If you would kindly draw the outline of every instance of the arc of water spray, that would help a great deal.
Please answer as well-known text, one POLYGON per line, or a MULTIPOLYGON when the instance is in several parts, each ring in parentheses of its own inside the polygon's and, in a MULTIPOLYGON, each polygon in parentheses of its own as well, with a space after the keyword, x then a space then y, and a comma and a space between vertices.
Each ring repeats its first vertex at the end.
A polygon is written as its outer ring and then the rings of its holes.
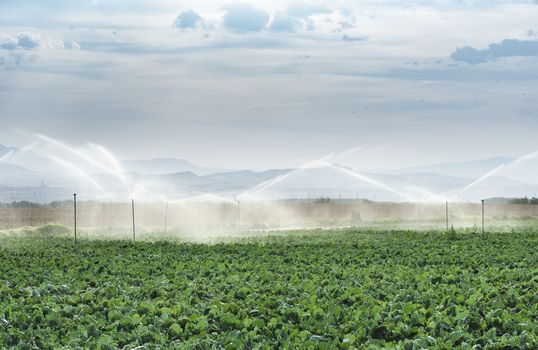
MULTIPOLYGON (((507 165, 507 168, 510 168, 524 161, 532 159, 537 157, 538 155, 538 150, 531 153, 525 155, 513 161, 507 165)), ((534 184, 535 180, 533 177, 533 182, 534 184)))
POLYGON ((110 173, 115 174, 114 170, 101 163, 96 161, 90 157, 76 150, 57 140, 51 138, 44 135, 38 134, 37 136, 42 139, 57 146, 69 151, 70 152, 75 155, 93 165, 105 171, 110 173))
POLYGON ((456 198, 457 197, 471 188, 495 174, 505 167, 505 164, 501 164, 501 165, 495 168, 477 179, 456 193, 452 198, 456 198))
MULTIPOLYGON (((124 171, 120 164, 111 152, 107 150, 104 146, 100 145, 96 145, 92 144, 92 146, 96 148, 107 158, 114 168, 111 172, 114 175, 119 178, 125 187, 128 188, 129 186, 128 180, 123 176, 124 171)), ((155 193, 152 191, 141 185, 136 183, 132 183, 132 186, 136 189, 144 192, 156 198, 161 201, 166 202, 168 201, 168 198, 155 193)), ((130 193, 131 197, 134 193, 130 193)))
POLYGON ((285 174, 280 175, 262 183, 238 196, 238 198, 249 195, 250 196, 254 195, 285 179, 296 172, 313 166, 317 164, 329 167, 336 170, 343 172, 349 175, 398 195, 410 201, 414 200, 403 193, 364 175, 356 172, 327 162, 330 159, 339 156, 362 150, 367 146, 363 145, 341 153, 337 154, 332 153, 328 155, 315 160, 304 165, 285 174))
POLYGON ((453 198, 458 196, 483 181, 492 176, 500 171, 505 168, 509 168, 523 161, 534 158, 534 157, 538 156, 538 150, 533 152, 525 155, 518 158, 507 164, 502 164, 477 179, 455 194, 453 198))
POLYGON ((386 185, 382 183, 364 175, 338 165, 323 162, 324 165, 331 168, 342 172, 356 178, 381 188, 398 195, 404 198, 409 201, 414 201, 413 199, 405 194, 386 185))
POLYGON ((114 173, 114 170, 100 163, 80 152, 75 149, 74 149, 59 141, 46 136, 45 135, 37 134, 37 137, 41 138, 43 140, 53 144, 66 150, 67 150, 73 154, 97 167, 110 173, 114 173))
POLYGON ((265 189, 278 183, 287 178, 293 174, 299 171, 309 168, 318 164, 324 160, 334 157, 334 153, 332 153, 327 155, 310 162, 296 169, 294 169, 284 174, 281 174, 258 185, 253 188, 246 191, 241 194, 236 198, 240 199, 248 196, 250 197, 257 194, 265 189))
POLYGON ((141 185, 136 183, 132 186, 137 190, 139 190, 146 193, 162 202, 166 202, 169 200, 164 196, 160 195, 153 192, 141 185))
POLYGON ((39 141, 35 141, 23 147, 18 150, 20 152, 25 152, 30 150, 36 147, 39 143, 39 141))
POLYGON ((537 156, 538 156, 538 149, 537 151, 530 153, 520 157, 513 161, 508 164, 507 167, 510 167, 515 165, 523 161, 534 158, 537 156))
POLYGON ((79 168, 69 162, 65 161, 54 156, 49 155, 48 158, 57 163, 65 167, 70 169, 85 179, 98 189, 103 192, 103 195, 105 193, 104 189, 94 180, 90 177, 83 171, 79 168))
POLYGON ((37 141, 35 141, 21 148, 14 150, 16 149, 12 149, 7 153, 0 157, 0 162, 2 162, 16 154, 25 152, 35 147, 39 142, 37 141))
POLYGON ((96 147, 104 156, 108 158, 109 162, 111 162, 113 166, 115 171, 114 172, 120 179, 125 186, 126 184, 126 180, 124 176, 123 175, 123 170, 118 162, 111 152, 101 145, 93 145, 92 143, 92 146, 96 147))
POLYGON ((448 200, 444 197, 442 197, 438 195, 428 191, 422 188, 414 186, 409 187, 413 190, 417 191, 427 196, 428 196, 424 201, 429 202, 427 201, 433 200, 445 203, 448 200))
MULTIPOLYGON (((111 152, 107 150, 104 146, 100 145, 96 145, 92 144, 92 146, 96 148, 106 157, 107 157, 110 162, 114 168, 112 171, 112 174, 118 177, 125 187, 129 187, 128 181, 123 174, 124 171, 120 164, 111 152)), ((159 195, 151 191, 145 187, 139 184, 135 183, 131 185, 136 189, 140 190, 164 202, 168 202, 168 198, 164 196, 159 195)))
MULTIPOLYGON (((93 165, 103 170, 116 176, 123 182, 124 186, 128 186, 125 181, 123 175, 119 172, 98 162, 82 153, 66 145, 59 141, 46 136, 45 135, 37 134, 37 137, 45 141, 67 150, 73 154, 93 165)), ((133 188, 134 187, 149 194, 162 201, 166 201, 166 199, 156 194, 142 186, 138 184, 133 184, 133 188)))
POLYGON ((234 200, 221 196, 211 193, 204 193, 200 195, 196 195, 184 198, 180 198, 168 201, 170 202, 168 203, 186 203, 191 201, 195 201, 199 199, 203 199, 206 194, 208 196, 205 198, 211 199, 211 197, 216 202, 221 202, 233 204, 237 203, 234 200))
POLYGON ((367 148, 368 145, 363 145, 356 147, 352 148, 340 153, 336 154, 336 157, 339 157, 346 156, 353 153, 362 151, 363 150, 366 148, 367 148))
POLYGON ((2 162, 11 157, 15 152, 14 150, 10 150, 9 152, 5 154, 1 157, 0 158, 0 162, 2 162))

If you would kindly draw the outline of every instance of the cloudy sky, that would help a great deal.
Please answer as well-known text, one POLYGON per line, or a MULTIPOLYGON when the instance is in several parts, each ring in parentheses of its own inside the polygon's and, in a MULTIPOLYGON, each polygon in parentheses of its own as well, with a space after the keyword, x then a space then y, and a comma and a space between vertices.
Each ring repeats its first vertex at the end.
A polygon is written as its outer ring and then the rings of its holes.
POLYGON ((496 156, 517 156, 538 150, 538 1, 441 0, 437 1, 252 1, 248 2, 160 0, 0 0, 0 143, 22 147, 32 141, 33 133, 45 134, 76 146, 88 142, 103 144, 123 158, 178 157, 203 165, 231 168, 295 167, 323 155, 365 145, 376 166, 391 167, 496 156))

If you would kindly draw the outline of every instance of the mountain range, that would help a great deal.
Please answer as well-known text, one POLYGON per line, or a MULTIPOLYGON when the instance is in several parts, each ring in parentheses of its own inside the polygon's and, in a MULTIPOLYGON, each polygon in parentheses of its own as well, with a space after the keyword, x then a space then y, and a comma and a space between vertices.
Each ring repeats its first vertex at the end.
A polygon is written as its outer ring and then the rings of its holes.
POLYGON ((170 174, 182 172, 191 172, 198 175, 204 175, 227 171, 223 169, 198 166, 184 159, 170 158, 152 158, 154 159, 149 159, 127 160, 122 162, 122 166, 125 171, 137 173, 143 175, 149 175, 170 174))
POLYGON ((434 173, 448 176, 466 178, 477 178, 502 165, 503 164, 508 164, 516 160, 515 158, 507 157, 493 157, 495 158, 482 159, 460 162, 454 162, 431 164, 397 169, 393 170, 387 170, 388 173, 406 174, 425 173, 434 173))
MULTIPOLYGON (((517 164, 513 158, 500 157, 453 163, 444 163, 397 169, 371 171, 365 170, 357 171, 344 165, 334 164, 304 169, 271 169, 263 171, 239 170, 229 170, 199 166, 183 159, 167 158, 122 161, 118 166, 123 171, 114 173, 109 167, 92 165, 93 172, 85 172, 79 167, 69 164, 65 167, 58 166, 64 163, 53 157, 48 158, 32 151, 19 152, 15 147, 0 146, 0 201, 21 200, 35 200, 48 201, 64 199, 74 191, 80 193, 91 199, 113 194, 120 199, 132 195, 163 197, 175 199, 195 196, 209 193, 228 198, 256 199, 261 198, 312 198, 321 197, 364 198, 396 201, 456 199, 473 201, 481 198, 533 196, 538 192, 538 181, 529 181, 518 176, 512 164, 517 164), (490 176, 475 183, 477 179, 489 172, 490 176), (38 190, 45 194, 36 196, 38 190), (503 164, 509 171, 504 172, 503 164)), ((85 157, 84 162, 94 162, 91 158, 85 157)))

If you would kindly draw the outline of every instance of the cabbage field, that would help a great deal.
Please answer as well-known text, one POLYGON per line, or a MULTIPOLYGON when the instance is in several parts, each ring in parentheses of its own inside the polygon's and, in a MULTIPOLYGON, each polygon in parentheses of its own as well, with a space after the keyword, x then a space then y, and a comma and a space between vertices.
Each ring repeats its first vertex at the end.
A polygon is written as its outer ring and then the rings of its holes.
POLYGON ((505 233, 381 231, 347 230, 278 233, 274 236, 246 238, 230 243, 208 244, 82 240, 75 252, 71 239, 36 234, 24 237, 5 237, 0 240, 0 348, 37 349, 83 348, 96 349, 155 349, 159 348, 194 349, 370 349, 385 348, 412 349, 537 349, 538 342, 538 230, 523 230, 505 233))

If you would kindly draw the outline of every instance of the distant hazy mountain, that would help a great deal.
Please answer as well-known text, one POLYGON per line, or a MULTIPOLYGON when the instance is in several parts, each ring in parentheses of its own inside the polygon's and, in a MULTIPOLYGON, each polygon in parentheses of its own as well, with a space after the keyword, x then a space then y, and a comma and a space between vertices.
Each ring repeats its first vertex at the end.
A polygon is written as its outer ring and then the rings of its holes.
POLYGON ((64 166, 49 158, 30 151, 20 152, 15 148, 0 145, 0 200, 11 198, 33 200, 39 190, 43 191, 42 200, 59 200, 68 198, 75 191, 86 199, 103 198, 129 199, 131 195, 138 197, 177 199, 208 194, 233 198, 242 195, 244 199, 311 198, 323 197, 342 198, 363 198, 400 201, 437 199, 458 196, 459 200, 477 200, 483 198, 532 196, 538 194, 538 181, 534 181, 538 162, 530 161, 518 162, 467 189, 475 180, 502 164, 510 164, 513 158, 501 157, 456 163, 446 163, 374 172, 358 172, 348 167, 335 164, 324 167, 301 169, 272 169, 264 171, 232 171, 198 166, 186 160, 170 158, 124 161, 122 165, 126 173, 119 174, 97 167, 97 172, 88 170, 84 172, 64 166), (42 180, 47 185, 40 188, 42 180))
POLYGON ((483 159, 460 162, 443 163, 411 167, 399 169, 387 170, 386 172, 393 174, 429 173, 450 176, 464 178, 477 178, 489 172, 502 164, 507 164, 515 160, 514 158, 504 157, 494 157, 496 158, 483 159))
MULTIPOLYGON (((198 166, 186 160, 174 158, 154 158, 152 159, 126 160, 121 162, 123 169, 127 172, 134 172, 143 175, 149 175, 168 174, 184 172, 192 172, 198 175, 204 175, 221 171, 225 171, 222 169, 198 166)), ((66 169, 49 158, 36 153, 30 150, 26 150, 19 153, 17 148, 0 145, 0 157, 11 152, 4 162, 20 166, 34 171, 47 173, 64 174, 66 169)))
POLYGON ((243 171, 224 172, 198 176, 192 172, 184 172, 171 174, 143 176, 132 174, 140 183, 147 187, 169 195, 186 196, 198 193, 216 193, 232 197, 236 196, 249 189, 278 176, 286 173, 290 170, 281 170, 269 170, 260 172, 256 172, 247 170, 243 171))
MULTIPOLYGON (((479 199, 484 199, 498 197, 512 198, 519 197, 530 197, 535 196, 538 192, 538 185, 517 180, 512 179, 502 176, 492 176, 484 180, 469 188, 457 196, 458 200, 463 201, 476 201, 479 199)), ((456 194, 463 189, 459 189, 448 191, 447 194, 456 194)))
POLYGON ((16 165, 0 162, 0 186, 40 186, 42 180, 46 182, 53 179, 50 174, 46 174, 27 169, 16 165))
POLYGON ((230 197, 246 193, 245 199, 254 198, 314 198, 318 197, 349 198, 376 198, 380 200, 406 200, 399 192, 409 197, 429 198, 428 193, 438 193, 448 191, 455 188, 462 188, 473 181, 472 180, 433 174, 417 174, 395 175, 363 173, 358 173, 348 167, 323 167, 297 170, 291 169, 274 169, 260 172, 248 171, 225 172, 198 176, 191 172, 162 175, 146 176, 132 175, 145 186, 169 194, 186 195, 198 193, 214 193, 230 197))
POLYGON ((30 150, 26 150, 20 153, 19 148, 0 145, 0 158, 4 156, 3 162, 31 170, 35 172, 62 175, 65 173, 65 169, 61 167, 50 159, 40 155, 30 150))
POLYGON ((152 158, 154 159, 138 160, 130 160, 122 161, 123 169, 129 172, 135 172, 144 175, 173 174, 173 173, 190 172, 200 175, 204 175, 221 171, 224 171, 221 169, 197 166, 186 160, 174 158, 152 158))
POLYGON ((1 158, 9 154, 10 153, 12 153, 17 150, 15 149, 17 148, 5 146, 0 144, 0 158, 1 158))

